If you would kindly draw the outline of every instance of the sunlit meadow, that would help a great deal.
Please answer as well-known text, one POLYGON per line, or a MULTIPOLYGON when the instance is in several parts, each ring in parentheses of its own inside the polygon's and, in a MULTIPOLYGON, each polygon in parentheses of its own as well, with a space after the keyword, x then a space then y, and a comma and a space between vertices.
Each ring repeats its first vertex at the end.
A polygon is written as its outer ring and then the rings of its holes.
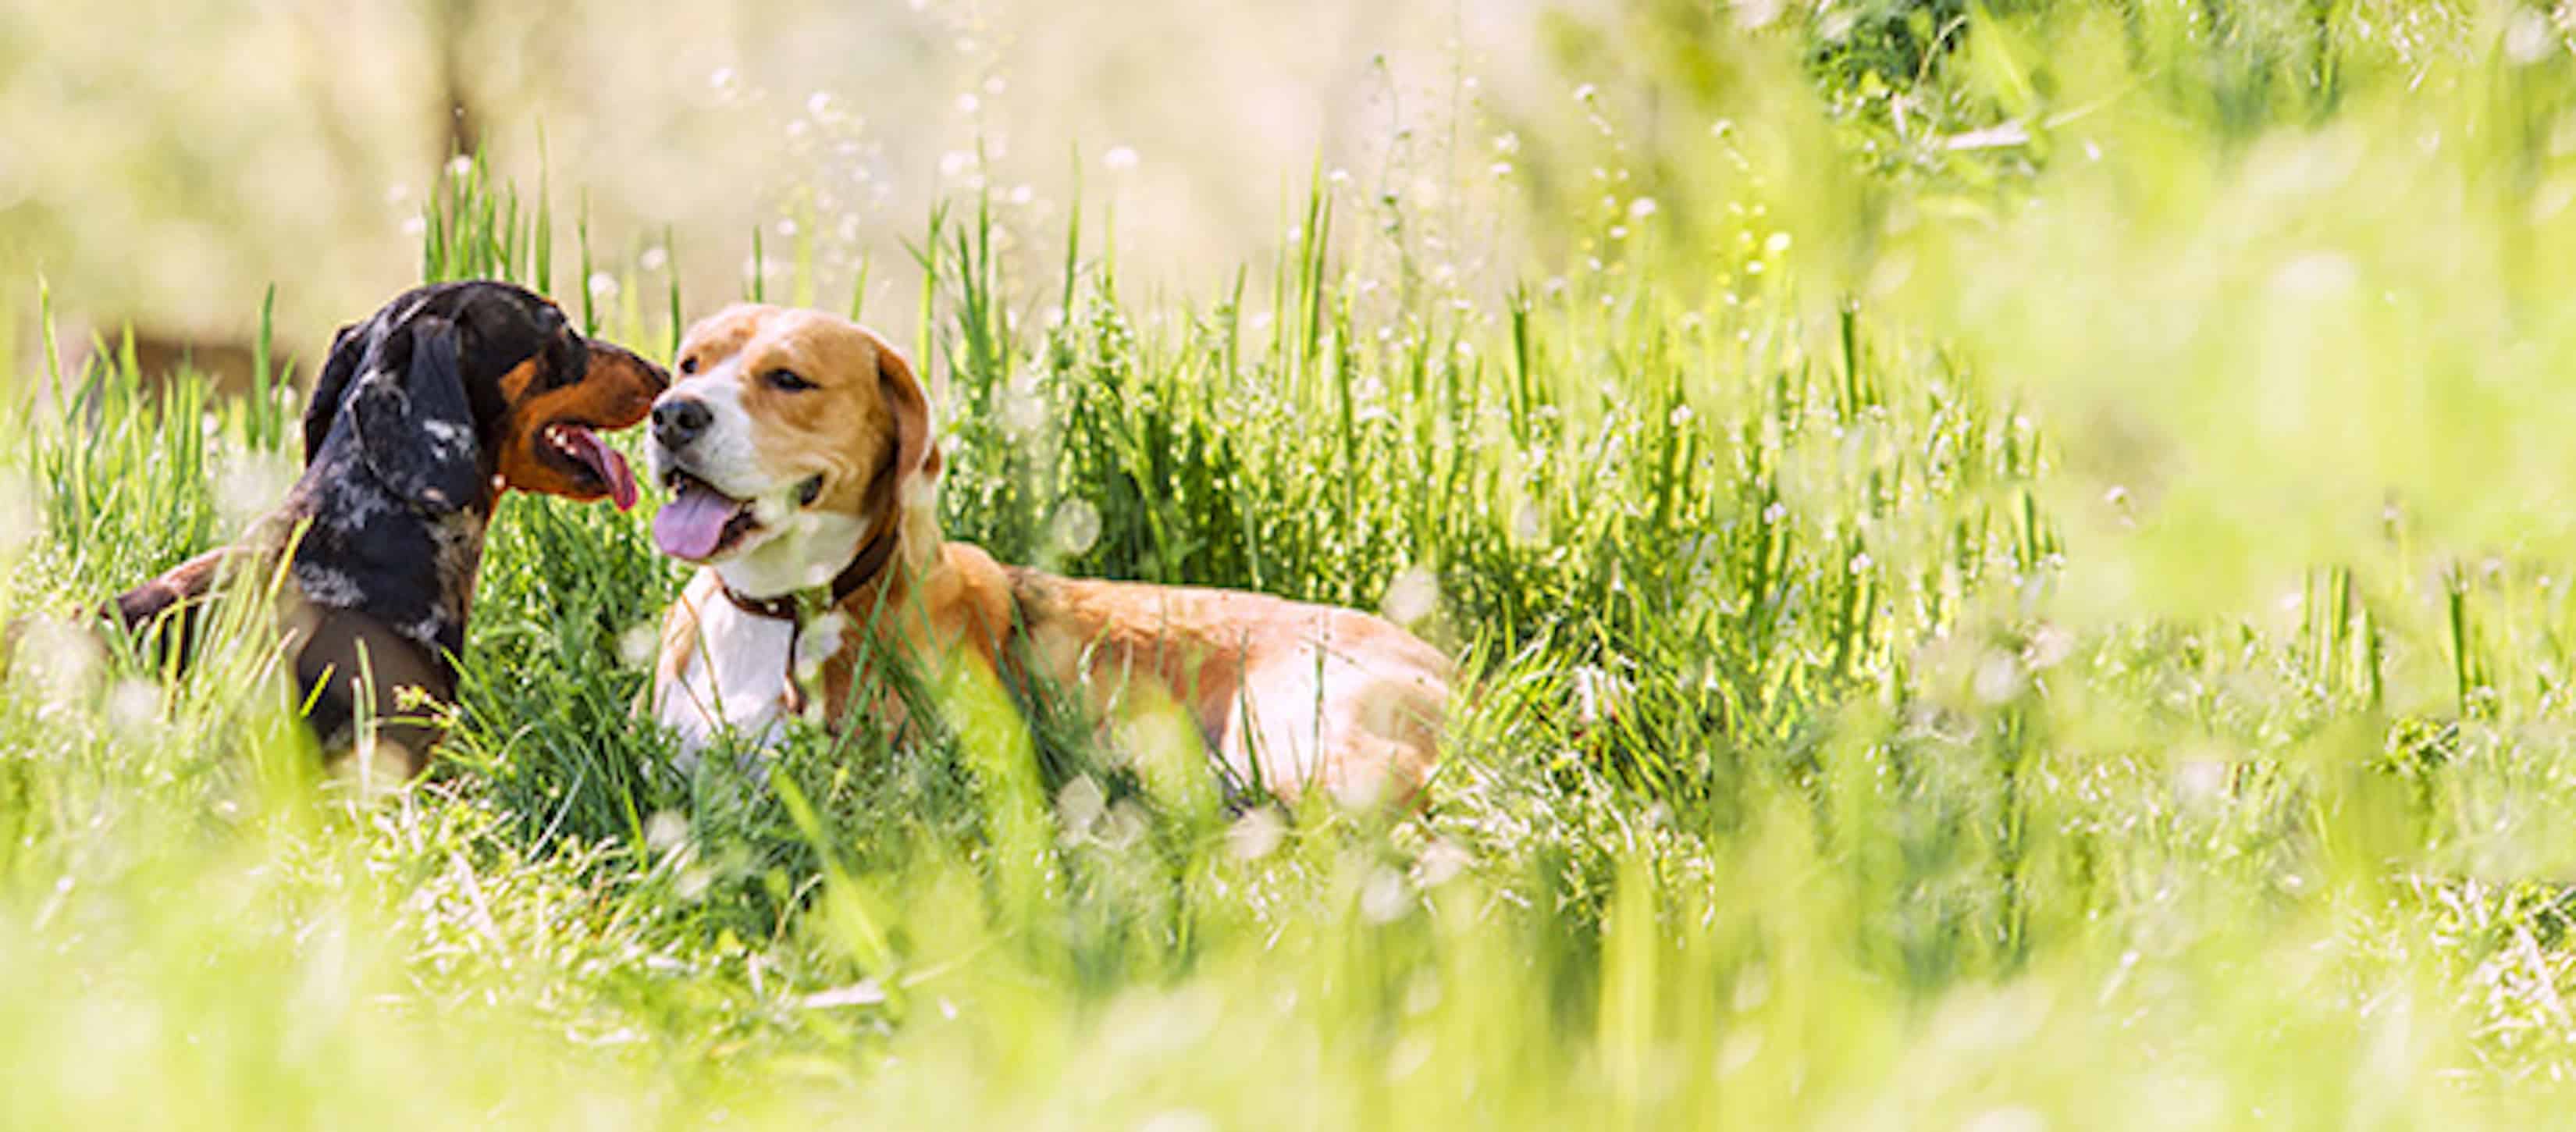
MULTIPOLYGON (((1121 258, 1160 213, 1119 179, 1168 155, 1090 137, 1052 175, 959 148, 890 244, 841 240, 822 202, 856 190, 826 161, 729 244, 580 204, 619 173, 528 149, 439 167, 411 190, 420 276, 508 275, 552 291, 600 332, 662 355, 685 320, 743 294, 854 312, 924 360, 941 410, 949 534, 1067 573, 1239 586, 1385 611, 1463 658, 1453 733, 1424 811, 1401 818, 1224 802, 1184 733, 1148 713, 1101 742, 1062 705, 918 688, 941 723, 895 747, 865 732, 682 771, 630 706, 654 620, 680 581, 635 514, 512 498, 485 560, 454 734, 425 782, 373 796, 325 773, 294 727, 247 591, 180 679, 91 641, 63 618, 235 530, 292 476, 293 366, 261 354, 279 389, 217 398, 51 332, 94 298, 57 285, 34 297, 0 470, 7 609, 21 621, 0 719, 0 1123, 233 1125, 1586 1126, 2076 1127, 2532 1125, 2565 1112, 2576 1025, 2576 657, 2576 24, 2559 8, 2352 2, 1631 3, 1508 12, 1533 54, 1489 73, 1461 42, 1390 42, 1407 58, 1452 51, 1451 100, 1332 156, 1280 149, 1252 167, 1185 167, 1232 201, 1257 184, 1272 206, 1235 263, 1163 272, 1121 258)), ((354 318, 381 293, 295 297, 354 318)))

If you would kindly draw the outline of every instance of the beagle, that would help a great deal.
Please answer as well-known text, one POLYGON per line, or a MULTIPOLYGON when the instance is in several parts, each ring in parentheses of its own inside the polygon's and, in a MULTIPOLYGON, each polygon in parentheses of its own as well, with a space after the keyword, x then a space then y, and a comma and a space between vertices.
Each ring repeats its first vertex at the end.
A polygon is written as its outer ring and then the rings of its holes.
POLYGON ((423 769, 437 729, 404 714, 396 690, 414 686, 440 702, 451 701, 485 529, 503 491, 513 488, 582 500, 609 497, 623 510, 636 502, 636 482, 625 460, 595 434, 640 423, 668 381, 664 371, 623 348, 578 334, 555 304, 513 284, 475 281, 421 286, 394 299, 368 319, 339 330, 302 420, 306 467, 284 502, 234 544, 199 556, 116 598, 102 613, 168 655, 184 661, 207 595, 220 579, 247 571, 264 583, 292 547, 282 581, 280 625, 309 724, 326 748, 370 750, 407 776, 423 769), (383 721, 365 736, 355 732, 361 717, 383 721))
POLYGON ((815 697, 828 727, 873 711, 877 727, 898 726, 903 710, 891 695, 857 696, 867 656, 905 656, 937 676, 962 663, 996 679, 1083 690, 1096 713, 1145 688, 1184 709, 1210 752, 1237 778, 1291 801, 1318 785, 1346 804, 1413 800, 1435 763, 1452 667, 1441 652, 1376 615, 1239 591, 1065 578, 998 562, 978 546, 943 540, 933 492, 941 467, 924 392, 907 362, 875 334, 833 315, 738 304, 697 323, 680 346, 675 384, 654 405, 647 453, 652 474, 674 494, 655 517, 654 539, 667 555, 702 566, 666 617, 649 707, 693 756, 725 734, 762 745, 815 697))

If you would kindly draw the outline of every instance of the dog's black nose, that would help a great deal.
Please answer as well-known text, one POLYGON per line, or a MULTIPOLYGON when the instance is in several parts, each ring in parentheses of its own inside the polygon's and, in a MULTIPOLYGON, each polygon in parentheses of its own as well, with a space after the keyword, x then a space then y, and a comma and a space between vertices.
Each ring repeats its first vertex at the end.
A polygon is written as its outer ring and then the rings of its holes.
POLYGON ((686 446, 703 433, 713 420, 713 414, 705 403, 696 399, 682 398, 664 401, 655 405, 652 411, 652 433, 655 440, 666 448, 677 449, 686 446))

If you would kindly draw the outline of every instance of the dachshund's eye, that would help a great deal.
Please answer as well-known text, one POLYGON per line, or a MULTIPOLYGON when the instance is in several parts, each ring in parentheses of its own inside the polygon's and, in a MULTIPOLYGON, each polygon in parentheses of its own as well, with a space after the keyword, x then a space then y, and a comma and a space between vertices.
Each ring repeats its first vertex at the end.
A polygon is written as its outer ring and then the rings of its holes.
POLYGON ((789 369, 777 368, 766 372, 763 376, 764 382, 772 388, 784 392, 798 392, 817 388, 817 386, 789 369))
POLYGON ((698 368, 698 362, 695 356, 690 356, 680 360, 679 369, 685 375, 692 375, 696 373, 698 368))

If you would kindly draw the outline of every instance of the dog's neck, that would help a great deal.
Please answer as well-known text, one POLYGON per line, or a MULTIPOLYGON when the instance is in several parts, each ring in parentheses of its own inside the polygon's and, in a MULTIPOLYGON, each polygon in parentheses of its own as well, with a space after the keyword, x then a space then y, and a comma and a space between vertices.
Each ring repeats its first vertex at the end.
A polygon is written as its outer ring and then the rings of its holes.
POLYGON ((845 604, 858 597, 877 604, 920 586, 941 563, 945 536, 926 490, 911 494, 889 493, 873 516, 812 510, 789 517, 777 534, 741 556, 713 566, 730 601, 754 612, 797 600, 797 595, 828 591, 831 604, 845 604))
POLYGON ((741 555, 713 566, 726 588, 739 597, 757 600, 777 599, 828 585, 858 553, 869 530, 865 521, 855 516, 808 511, 789 516, 778 533, 741 555))

